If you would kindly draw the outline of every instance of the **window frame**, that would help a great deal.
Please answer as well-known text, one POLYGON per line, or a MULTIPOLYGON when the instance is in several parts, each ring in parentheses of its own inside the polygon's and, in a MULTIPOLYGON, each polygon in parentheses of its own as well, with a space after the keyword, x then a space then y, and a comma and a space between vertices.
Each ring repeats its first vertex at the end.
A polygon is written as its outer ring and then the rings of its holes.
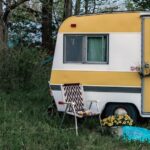
POLYGON ((64 34, 63 37, 63 63, 66 64, 109 64, 109 34, 64 34), (106 58, 106 62, 94 61, 88 61, 87 58, 88 41, 88 37, 103 37, 106 36, 107 41, 106 58), (83 41, 82 45, 83 43, 82 47, 83 45, 82 54, 82 61, 66 61, 66 36, 81 36, 83 37, 83 41))

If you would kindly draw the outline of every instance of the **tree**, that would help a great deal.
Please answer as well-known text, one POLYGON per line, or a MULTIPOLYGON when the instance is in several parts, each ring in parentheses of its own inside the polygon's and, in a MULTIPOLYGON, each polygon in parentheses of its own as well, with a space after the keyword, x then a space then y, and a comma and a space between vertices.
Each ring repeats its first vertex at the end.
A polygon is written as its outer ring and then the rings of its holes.
POLYGON ((140 10, 150 10, 150 0, 133 0, 134 3, 136 8, 140 10))
POLYGON ((126 7, 128 10, 136 10, 145 11, 150 10, 150 0, 127 0, 125 1, 126 7))
POLYGON ((137 9, 133 1, 129 0, 126 0, 125 2, 125 6, 127 10, 132 11, 137 9))
POLYGON ((56 28, 57 31, 59 27, 63 20, 64 14, 64 0, 54 0, 53 3, 53 24, 54 28, 56 28))
POLYGON ((16 1, 12 0, 5 0, 7 1, 0 0, 0 14, 1 12, 0 18, 1 16, 0 20, 0 24, 2 35, 1 34, 1 39, 5 46, 7 47, 8 29, 8 18, 11 11, 15 9, 22 4, 27 1, 30 1, 28 0, 20 0, 16 1), (3 7, 4 5, 5 7, 5 8, 3 7))
POLYGON ((89 1, 87 0, 84 1, 85 5, 85 14, 89 13, 88 12, 88 7, 89 1))
POLYGON ((3 11, 2 6, 3 8, 2 3, 2 1, 0 1, 0 46, 2 46, 2 43, 1 40, 2 42, 4 37, 3 36, 3 20, 2 19, 3 11))
POLYGON ((76 0, 75 9, 75 15, 79 15, 80 13, 80 5, 81 1, 80 0, 76 0))
POLYGON ((97 0, 89 0, 88 6, 89 8, 88 9, 88 13, 93 13, 91 14, 96 13, 96 7, 100 6, 101 5, 97 5, 97 0))
POLYGON ((71 16, 72 16, 72 0, 64 0, 64 13, 63 20, 71 16))
POLYGON ((93 0, 93 8, 92 13, 95 13, 96 5, 96 0, 93 0))
POLYGON ((49 52, 54 50, 53 29, 53 0, 30 0, 30 3, 25 3, 27 4, 23 5, 14 11, 13 10, 12 19, 13 24, 15 21, 15 25, 12 25, 12 30, 13 28, 14 32, 18 32, 20 29, 20 33, 24 33, 22 34, 18 34, 19 36, 19 38, 22 42, 23 43, 31 45, 40 44, 44 48, 42 49, 47 49, 48 51, 49 52), (30 34, 34 35, 33 34, 39 39, 36 43, 32 43, 32 38, 28 38, 30 34), (15 26, 17 26, 21 27, 16 29, 15 26), (41 28, 38 27, 38 28, 35 26, 41 26, 41 28), (29 39, 26 41, 24 40, 29 39), (41 37, 39 36, 40 34, 41 36, 41 37), (34 24, 36 25, 31 25, 34 24), (29 41, 30 39, 31 41, 29 41), (41 39, 41 42, 40 40, 41 39), (28 42, 30 43, 27 43, 28 42))
POLYGON ((42 4, 42 44, 43 48, 50 50, 48 51, 53 51, 53 45, 52 30, 52 12, 53 4, 53 0, 48 0, 50 1, 43 1, 42 4))

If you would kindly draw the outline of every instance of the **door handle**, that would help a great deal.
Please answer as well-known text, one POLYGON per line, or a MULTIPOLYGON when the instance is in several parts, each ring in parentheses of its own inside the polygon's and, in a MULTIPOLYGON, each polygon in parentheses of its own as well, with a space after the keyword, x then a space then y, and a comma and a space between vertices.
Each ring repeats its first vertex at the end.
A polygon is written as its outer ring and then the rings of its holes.
POLYGON ((150 64, 149 63, 145 63, 143 64, 145 65, 141 66, 140 71, 139 73, 141 77, 150 77, 150 64))
POLYGON ((149 63, 145 63, 144 66, 145 69, 150 69, 150 64, 149 63))
POLYGON ((150 77, 150 64, 149 63, 145 63, 142 70, 143 70, 142 73, 143 77, 150 77))

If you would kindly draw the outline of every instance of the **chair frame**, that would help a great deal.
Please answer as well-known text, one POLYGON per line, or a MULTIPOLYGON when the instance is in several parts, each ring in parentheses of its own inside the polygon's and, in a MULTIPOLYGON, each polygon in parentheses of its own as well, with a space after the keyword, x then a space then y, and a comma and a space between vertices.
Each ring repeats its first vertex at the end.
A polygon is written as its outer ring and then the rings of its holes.
MULTIPOLYGON (((76 136, 80 135, 78 133, 78 123, 77 118, 82 118, 86 116, 82 116, 76 113, 75 106, 75 102, 66 102, 63 95, 63 100, 65 101, 59 101, 58 104, 61 105, 66 105, 66 106, 63 117, 60 125, 61 128, 64 121, 66 114, 73 115, 74 117, 75 122, 75 126, 76 136), (72 107, 73 112, 68 112, 68 108, 71 107, 72 107)), ((94 115, 99 115, 100 126, 101 124, 101 115, 99 107, 98 102, 97 100, 85 100, 83 95, 83 104, 85 104, 85 102, 90 102, 90 104, 88 110, 90 110, 92 106, 93 103, 95 103, 97 108, 97 112, 99 112, 94 115)), ((84 94, 83 85, 82 87, 79 83, 76 83, 72 84, 67 84, 61 85, 61 90, 63 87, 64 86, 68 86, 77 85, 81 86, 81 89, 83 90, 79 91, 83 94, 82 95, 84 94)), ((62 94, 65 94, 63 93, 63 89, 62 91, 62 94)), ((93 114, 92 116, 94 116, 93 114)))

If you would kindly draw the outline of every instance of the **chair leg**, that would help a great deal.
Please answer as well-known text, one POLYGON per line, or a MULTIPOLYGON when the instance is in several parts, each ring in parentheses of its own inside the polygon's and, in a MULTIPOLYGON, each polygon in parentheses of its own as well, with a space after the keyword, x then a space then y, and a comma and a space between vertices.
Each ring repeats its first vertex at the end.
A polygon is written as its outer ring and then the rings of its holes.
POLYGON ((63 116, 60 126, 61 129, 64 119, 65 119, 66 112, 68 108, 68 107, 67 105, 64 113, 63 116))
POLYGON ((77 118, 75 114, 75 124, 76 136, 78 136, 78 129, 77 118))
POLYGON ((75 124, 76 136, 78 136, 78 129, 77 118, 74 106, 73 104, 72 106, 75 119, 75 124))
POLYGON ((91 102, 89 106, 89 108, 90 110, 93 103, 91 102))
POLYGON ((63 122, 65 118, 66 113, 64 113, 63 116, 60 126, 61 129, 63 122))
MULTIPOLYGON (((78 129, 77 118, 75 110, 74 105, 70 105, 72 106, 75 119, 75 124, 76 136, 78 136, 78 129)), ((68 108, 68 104, 67 106, 64 113, 60 126, 61 129, 63 122, 65 118, 66 112, 68 108)))

